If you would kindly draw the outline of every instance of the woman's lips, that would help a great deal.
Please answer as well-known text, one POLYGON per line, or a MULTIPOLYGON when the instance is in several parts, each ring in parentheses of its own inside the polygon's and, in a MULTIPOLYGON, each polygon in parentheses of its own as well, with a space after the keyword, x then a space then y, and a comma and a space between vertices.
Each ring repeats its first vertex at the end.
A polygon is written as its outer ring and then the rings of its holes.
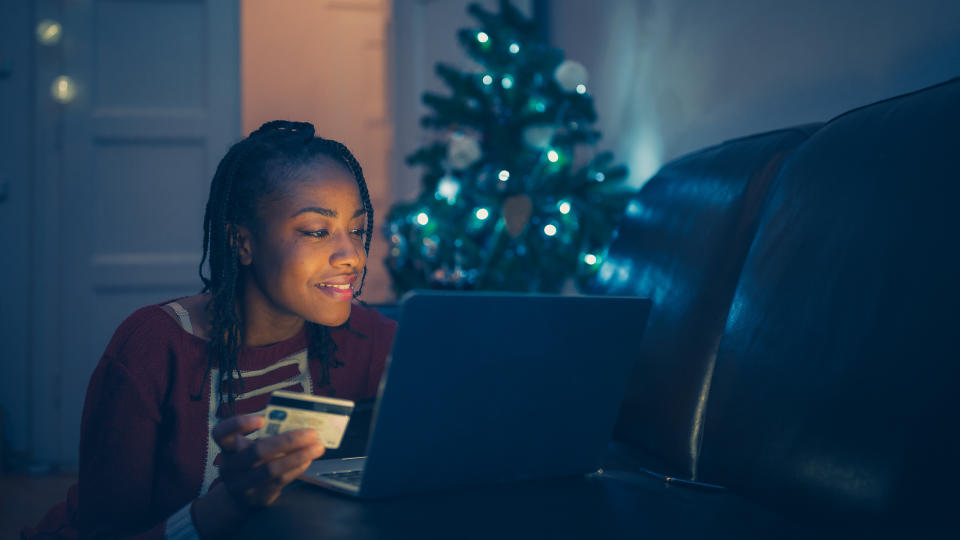
POLYGON ((340 301, 347 301, 352 300, 354 291, 352 281, 347 283, 326 282, 315 285, 319 290, 333 299, 340 301))

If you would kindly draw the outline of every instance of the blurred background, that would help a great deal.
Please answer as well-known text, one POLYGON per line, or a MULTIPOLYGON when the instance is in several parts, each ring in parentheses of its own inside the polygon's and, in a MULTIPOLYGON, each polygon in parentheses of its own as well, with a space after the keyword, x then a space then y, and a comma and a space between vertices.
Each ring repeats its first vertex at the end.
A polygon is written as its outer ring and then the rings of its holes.
MULTIPOLYGON (((265 121, 278 118, 311 121, 322 136, 341 140, 355 152, 366 173, 374 207, 381 219, 394 202, 417 196, 421 174, 403 160, 431 138, 420 126, 423 92, 446 90, 433 68, 440 61, 469 70, 469 60, 456 41, 456 30, 474 25, 463 0, 2 0, 0 10, 0 297, 2 465, 5 472, 72 472, 76 467, 80 412, 87 381, 115 327, 137 307, 197 292, 203 208, 214 169, 228 147, 265 121)), ((597 145, 630 166, 629 186, 637 189, 667 160, 725 139, 831 117, 850 108, 951 78, 960 64, 960 3, 948 0, 808 0, 803 2, 759 0, 517 0, 516 7, 541 23, 546 40, 586 67, 603 137, 597 145)), ((394 294, 382 262, 388 245, 379 229, 374 236, 364 301, 392 303, 394 294)), ((480 2, 495 11, 496 1, 480 2)))

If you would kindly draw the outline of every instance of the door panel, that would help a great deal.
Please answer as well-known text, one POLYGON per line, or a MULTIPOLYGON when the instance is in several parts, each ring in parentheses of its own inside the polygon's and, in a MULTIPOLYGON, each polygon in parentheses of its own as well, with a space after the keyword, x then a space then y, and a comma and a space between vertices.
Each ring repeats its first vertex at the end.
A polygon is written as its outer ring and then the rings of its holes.
MULTIPOLYGON (((35 386, 34 420, 49 426, 35 435, 35 460, 70 465, 76 462, 82 404, 88 380, 114 330, 132 311, 144 305, 195 293, 201 288, 196 269, 201 255, 202 216, 209 184, 220 156, 240 136, 238 2, 213 0, 175 1, 88 0, 63 3, 64 40, 62 69, 78 83, 77 100, 61 107, 56 118, 62 134, 57 144, 45 148, 62 162, 58 171, 43 180, 58 187, 59 197, 46 207, 44 220, 57 230, 55 269, 37 287, 38 294, 57 307, 54 324, 60 347, 48 348, 38 361, 45 364, 35 386)), ((50 84, 38 81, 42 89, 50 84)))

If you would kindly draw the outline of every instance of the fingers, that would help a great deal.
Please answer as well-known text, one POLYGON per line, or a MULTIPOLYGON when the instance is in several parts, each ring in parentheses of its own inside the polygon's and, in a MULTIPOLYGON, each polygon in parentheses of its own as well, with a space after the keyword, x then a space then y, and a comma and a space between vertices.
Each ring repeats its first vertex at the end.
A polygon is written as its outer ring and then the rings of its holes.
POLYGON ((296 451, 279 458, 273 460, 263 466, 262 469, 266 469, 267 476, 264 480, 279 488, 284 486, 294 480, 300 474, 307 469, 312 462, 323 454, 324 449, 322 444, 318 443, 296 451))
POLYGON ((239 444, 234 446, 236 451, 231 455, 225 454, 221 469, 227 473, 252 468, 260 463, 269 462, 277 458, 294 453, 300 450, 318 444, 321 455, 323 447, 317 443, 318 436, 314 429, 302 429, 287 432, 253 441, 248 441, 246 445, 239 444))
POLYGON ((242 436, 253 432, 261 428, 265 421, 261 415, 243 415, 230 417, 218 423, 214 428, 212 434, 215 442, 226 452, 233 452, 238 450, 237 446, 242 436))
POLYGON ((294 480, 307 469, 313 460, 321 456, 324 451, 323 444, 315 443, 262 464, 247 473, 242 480, 236 478, 229 484, 236 494, 242 497, 247 505, 257 506, 270 504, 278 497, 282 488, 294 480))

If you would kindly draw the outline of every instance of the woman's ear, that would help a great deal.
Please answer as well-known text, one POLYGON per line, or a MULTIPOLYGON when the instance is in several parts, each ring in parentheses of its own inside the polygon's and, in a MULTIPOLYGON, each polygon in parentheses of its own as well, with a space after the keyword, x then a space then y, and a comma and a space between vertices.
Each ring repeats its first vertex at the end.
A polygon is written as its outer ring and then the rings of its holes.
POLYGON ((230 232, 230 240, 232 244, 236 245, 240 264, 244 266, 250 265, 253 259, 252 246, 252 236, 247 228, 241 225, 235 225, 229 224, 228 228, 230 232))

